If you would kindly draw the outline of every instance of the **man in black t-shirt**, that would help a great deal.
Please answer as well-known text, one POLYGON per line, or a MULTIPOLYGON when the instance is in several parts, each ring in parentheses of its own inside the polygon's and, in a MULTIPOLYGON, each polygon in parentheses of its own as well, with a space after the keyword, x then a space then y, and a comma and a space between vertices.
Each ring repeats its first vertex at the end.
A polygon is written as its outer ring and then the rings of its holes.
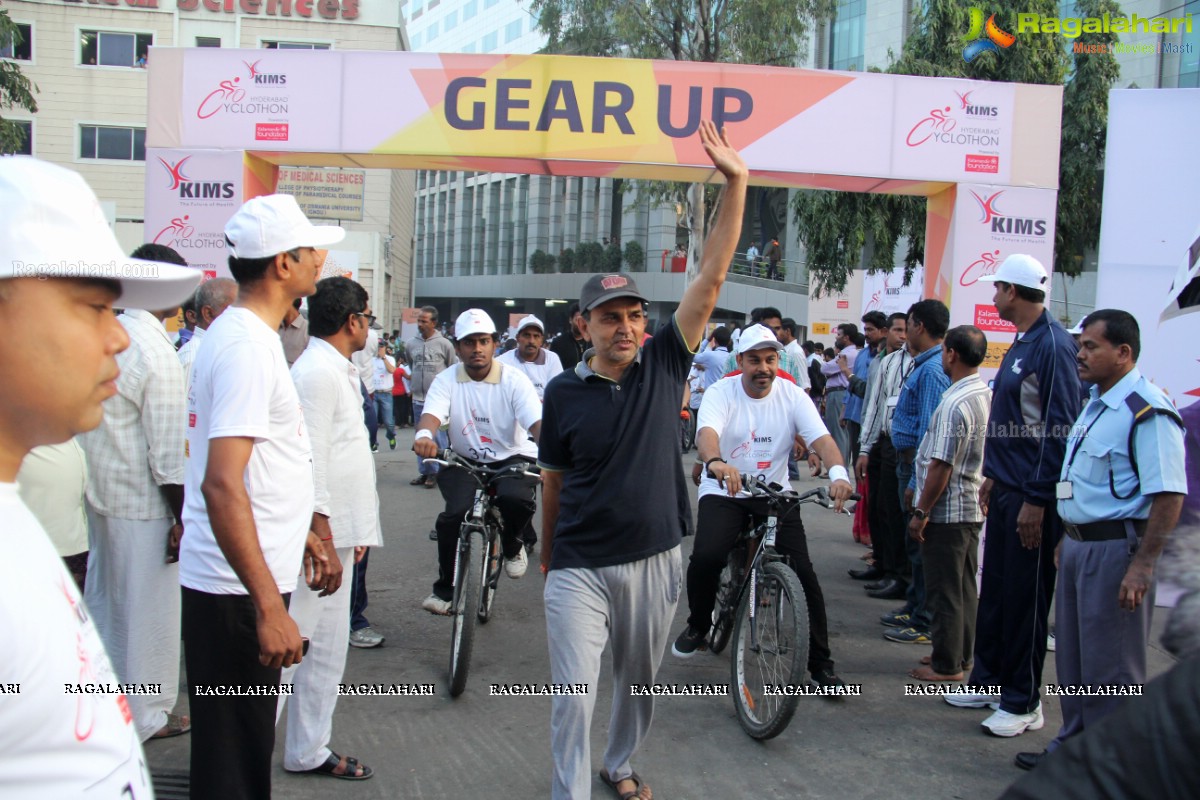
POLYGON ((632 696, 633 687, 652 683, 666 646, 683 579, 679 542, 691 526, 690 505, 679 458, 678 416, 684 381, 733 256, 741 226, 748 172, 740 156, 708 120, 701 122, 700 139, 710 158, 726 179, 726 190, 705 246, 698 276, 688 287, 673 318, 642 346, 646 324, 645 299, 625 274, 594 275, 581 289, 581 331, 593 344, 577 366, 552 379, 545 391, 539 458, 544 480, 541 567, 547 579, 544 593, 553 682, 564 684, 588 683, 588 694, 553 697, 551 731, 554 762, 553 798, 588 798, 591 788, 589 731, 604 647, 611 640, 614 680, 612 723, 600 778, 623 796, 644 800, 651 794, 629 764, 648 731, 653 713, 653 696, 632 696))
POLYGON ((572 370, 581 359, 583 354, 588 347, 588 343, 579 329, 580 309, 577 302, 570 307, 569 316, 569 329, 557 337, 550 345, 548 349, 558 355, 564 370, 572 370))

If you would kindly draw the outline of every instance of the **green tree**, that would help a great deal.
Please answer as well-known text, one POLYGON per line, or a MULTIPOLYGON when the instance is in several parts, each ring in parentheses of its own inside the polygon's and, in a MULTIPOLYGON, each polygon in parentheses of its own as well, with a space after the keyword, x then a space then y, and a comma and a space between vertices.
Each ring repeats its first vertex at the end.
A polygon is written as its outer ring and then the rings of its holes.
POLYGON ((538 248, 530 257, 530 269, 535 274, 545 274, 554 272, 554 269, 557 259, 553 256, 538 248))
POLYGON ((632 240, 628 240, 624 245, 623 260, 629 272, 644 272, 646 269, 646 257, 644 249, 639 242, 632 240))
MULTIPOLYGON (((970 7, 959 0, 930 0, 915 12, 913 30, 899 58, 885 71, 892 74, 963 78, 1037 84, 1065 84, 1055 259, 1055 269, 1071 275, 1080 273, 1083 250, 1098 243, 1100 214, 1099 165, 1103 163, 1108 93, 1119 71, 1112 54, 1074 54, 1074 63, 1065 46, 1070 41, 1056 34, 1022 33, 1014 46, 1001 53, 983 53, 968 64, 962 54, 970 24, 970 7)), ((796 194, 792 209, 800 240, 805 243, 811 278, 834 290, 843 289, 851 271, 863 263, 869 271, 892 269, 898 243, 907 236, 908 245, 903 260, 907 277, 924 258, 925 198, 811 191, 796 194)), ((1014 31, 1017 12, 1059 16, 1059 4, 1053 0, 1005 0, 987 5, 1002 30, 1014 31)), ((1119 16, 1123 13, 1113 0, 1078 0, 1079 17, 1119 16)), ((1114 34, 1085 34, 1073 41, 1099 44, 1115 41, 1114 34)))
POLYGON ((559 254, 558 261, 561 273, 571 273, 576 271, 576 252, 571 248, 566 248, 559 254))
MULTIPOLYGON (((16 152, 25 145, 23 128, 11 120, 3 118, 6 109, 21 108, 35 114, 39 110, 33 94, 39 89, 22 73, 18 64, 11 61, 0 61, 0 155, 16 152)), ((0 45, 18 44, 23 41, 16 24, 11 21, 6 10, 0 8, 0 45)))
POLYGON ((608 244, 604 249, 604 255, 605 271, 610 272, 616 272, 620 271, 622 262, 622 253, 620 245, 614 241, 608 244))
POLYGON ((603 272, 607 270, 604 248, 599 242, 582 242, 576 249, 576 271, 586 273, 603 272))

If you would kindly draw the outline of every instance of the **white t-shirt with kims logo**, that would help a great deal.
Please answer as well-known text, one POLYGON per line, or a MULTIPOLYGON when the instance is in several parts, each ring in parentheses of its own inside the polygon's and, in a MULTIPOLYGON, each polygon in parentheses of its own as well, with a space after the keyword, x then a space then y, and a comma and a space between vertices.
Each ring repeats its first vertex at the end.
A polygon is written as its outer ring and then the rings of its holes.
MULTIPOLYGON (((768 395, 760 399, 750 398, 742 385, 742 375, 722 378, 705 391, 699 412, 697 429, 710 428, 718 435, 722 459, 746 476, 762 475, 767 482, 787 486, 787 462, 796 435, 800 435, 809 445, 829 432, 810 397, 793 382, 776 378, 768 395)), ((729 495, 706 471, 699 487, 699 497, 710 495, 729 495)), ((748 493, 742 492, 738 497, 749 497, 748 493)))
POLYGON ((262 553, 281 593, 295 589, 314 506, 314 484, 311 447, 299 400, 276 332, 250 310, 231 306, 209 328, 195 361, 188 401, 185 483, 184 534, 180 557, 180 579, 183 586, 212 594, 248 594, 214 538, 201 487, 206 471, 210 439, 245 436, 255 440, 244 478, 262 553))
POLYGON ((0 798, 88 798, 145 800, 154 796, 141 745, 133 725, 129 705, 79 593, 39 522, 21 501, 15 483, 0 483, 0 562, 10 567, 0 585, 0 638, 5 652, 0 658, 0 798))
POLYGON ((542 404, 531 381, 517 369, 494 360, 488 376, 482 381, 472 381, 461 364, 447 368, 436 376, 427 393, 423 413, 433 415, 445 426, 448 422, 451 447, 458 455, 485 463, 503 460, 518 455, 537 459, 537 445, 529 439, 528 429, 542 418, 542 404))

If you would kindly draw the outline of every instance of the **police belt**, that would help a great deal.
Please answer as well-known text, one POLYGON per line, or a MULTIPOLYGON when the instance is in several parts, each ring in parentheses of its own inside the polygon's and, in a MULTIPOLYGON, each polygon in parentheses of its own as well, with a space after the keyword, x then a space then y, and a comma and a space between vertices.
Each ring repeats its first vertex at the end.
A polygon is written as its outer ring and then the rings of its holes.
POLYGON ((1072 539, 1082 542, 1092 542, 1124 539, 1128 536, 1127 525, 1132 525, 1135 533, 1139 538, 1144 534, 1147 524, 1147 520, 1109 520, 1077 525, 1063 521, 1064 533, 1072 539))

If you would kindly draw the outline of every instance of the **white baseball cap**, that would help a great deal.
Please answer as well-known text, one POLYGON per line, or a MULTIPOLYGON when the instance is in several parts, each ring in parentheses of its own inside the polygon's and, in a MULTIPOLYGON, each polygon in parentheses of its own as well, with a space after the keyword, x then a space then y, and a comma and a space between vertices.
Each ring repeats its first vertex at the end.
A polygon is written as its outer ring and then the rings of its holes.
POLYGON ((1078 320, 1073 327, 1068 330, 1068 333, 1072 335, 1082 335, 1085 322, 1087 318, 1087 315, 1083 315, 1078 320))
POLYGON ((496 328, 490 316, 482 310, 473 308, 465 311, 460 314, 455 323, 455 339, 461 340, 468 336, 475 334, 483 334, 492 335, 496 334, 496 328))
POLYGON ((321 248, 340 242, 345 236, 345 230, 339 226, 316 226, 309 221, 292 195, 275 194, 257 197, 245 202, 224 227, 224 231, 231 255, 243 259, 267 258, 301 247, 321 248))
POLYGON ((1043 291, 1048 294, 1050 289, 1048 273, 1040 262, 1032 256, 1025 254, 1014 254, 1007 257, 994 275, 984 276, 978 280, 989 282, 1004 282, 1015 285, 1043 291))
POLYGON ((741 354, 753 349, 772 348, 778 351, 784 350, 784 346, 779 342, 772 330, 761 324, 756 324, 749 327, 741 333, 737 352, 741 354))
POLYGON ((531 314, 526 316, 519 321, 516 329, 518 334, 526 328, 532 326, 537 327, 544 335, 545 329, 541 320, 534 315, 531 314))
POLYGON ((203 274, 198 269, 130 258, 125 254, 109 226, 94 192, 77 172, 27 156, 0 157, 0 280, 23 277, 105 279, 117 281, 121 288, 120 307, 159 310, 176 307, 194 291, 203 274))

